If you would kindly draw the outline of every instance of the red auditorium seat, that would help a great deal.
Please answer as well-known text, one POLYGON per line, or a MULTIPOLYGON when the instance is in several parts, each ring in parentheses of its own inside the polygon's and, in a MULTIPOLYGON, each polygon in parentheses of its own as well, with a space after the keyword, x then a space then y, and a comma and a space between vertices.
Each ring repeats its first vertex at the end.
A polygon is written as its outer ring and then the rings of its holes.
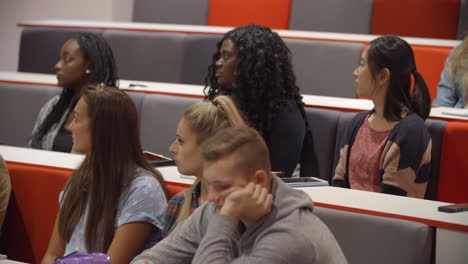
POLYGON ((433 101, 437 95, 437 86, 440 80, 441 73, 445 64, 445 60, 449 55, 453 47, 438 47, 424 46, 412 45, 415 56, 416 63, 418 70, 424 78, 428 86, 431 97, 431 101, 433 101))
POLYGON ((372 26, 372 34, 394 34, 404 36, 451 39, 456 39, 459 13, 460 4, 460 0, 374 0, 374 8, 372 26))
POLYGON ((453 121, 447 123, 444 134, 440 166, 440 172, 438 188, 438 201, 457 203, 468 202, 468 193, 467 189, 468 185, 468 177, 466 177, 468 171, 468 167, 466 151, 468 148, 468 123, 464 122, 457 122, 453 121))
MULTIPOLYGON (((13 162, 7 162, 8 169, 11 177, 12 193, 5 223, 4 232, 2 239, 6 252, 10 259, 30 263, 40 263, 46 251, 55 220, 59 209, 58 202, 59 193, 63 188, 72 172, 72 169, 67 169, 29 164, 25 164, 13 162)), ((166 186, 169 198, 188 187, 186 184, 174 183, 167 183, 166 186)))
POLYGON ((220 0, 211 0, 209 4, 208 13, 208 25, 215 26, 230 26, 235 27, 252 23, 264 25, 276 29, 287 29, 289 24, 289 18, 291 2, 290 0, 220 0))
POLYGON ((7 164, 11 178, 12 193, 5 223, 6 248, 9 259, 30 263, 40 263, 45 253, 53 227, 59 207, 58 202, 59 193, 63 188, 72 171, 68 169, 52 168, 45 166, 7 162, 7 164))
POLYGON ((168 200, 173 196, 181 191, 182 191, 188 188, 189 186, 185 184, 177 183, 173 182, 169 183, 166 182, 166 188, 167 192, 168 200))

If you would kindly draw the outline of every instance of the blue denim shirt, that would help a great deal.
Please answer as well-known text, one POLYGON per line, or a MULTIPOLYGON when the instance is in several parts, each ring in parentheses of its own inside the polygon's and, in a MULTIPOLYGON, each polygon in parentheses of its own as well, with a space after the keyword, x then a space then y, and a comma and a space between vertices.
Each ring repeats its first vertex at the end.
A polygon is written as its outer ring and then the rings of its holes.
POLYGON ((438 89, 437 96, 433 103, 438 105, 447 107, 464 108, 464 93, 462 85, 460 81, 456 83, 453 90, 451 78, 448 73, 448 68, 449 60, 454 51, 461 45, 459 45, 452 50, 445 63, 444 69, 441 74, 441 79, 438 85, 438 89))
MULTIPOLYGON (((151 224, 155 227, 146 242, 144 249, 151 247, 163 238, 162 233, 163 226, 161 217, 167 209, 167 201, 163 190, 159 182, 152 176, 142 169, 138 169, 138 174, 142 176, 137 177, 132 181, 125 199, 121 201, 116 217, 115 226, 115 231, 122 225, 133 222, 147 222, 151 224)), ((71 238, 66 244, 64 256, 70 254, 76 251, 89 253, 85 243, 84 233, 86 228, 88 209, 87 207, 84 213, 74 229, 71 238)), ((63 199, 64 191, 61 191, 59 199, 61 205, 63 199)))

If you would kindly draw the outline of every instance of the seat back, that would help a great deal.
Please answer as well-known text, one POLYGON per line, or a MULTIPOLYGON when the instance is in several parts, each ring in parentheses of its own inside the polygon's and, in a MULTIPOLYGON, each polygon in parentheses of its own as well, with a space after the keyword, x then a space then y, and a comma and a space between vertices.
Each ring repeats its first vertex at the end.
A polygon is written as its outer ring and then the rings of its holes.
POLYGON ((275 29, 288 29, 290 6, 290 0, 220 0, 210 0, 208 18, 208 25, 219 26, 226 26, 235 27, 253 23, 263 25, 275 29))
POLYGON ((441 73, 443 70, 446 60, 450 53, 453 48, 449 47, 438 47, 422 46, 412 45, 415 57, 415 62, 418 70, 423 77, 427 85, 432 101, 437 97, 437 87, 441 77, 441 73))
POLYGON ((106 30, 103 35, 111 47, 115 57, 119 74, 121 79, 167 82, 180 82, 182 47, 185 34, 179 33, 149 32, 141 32, 114 30, 106 30))
POLYGON ((344 113, 339 111, 316 108, 306 108, 305 110, 309 125, 309 128, 312 134, 312 146, 307 146, 312 148, 312 150, 302 150, 306 153, 311 153, 306 160, 302 160, 301 165, 301 169, 303 176, 311 176, 316 177, 330 181, 332 176, 333 166, 333 161, 335 150, 335 142, 339 117, 344 113))
POLYGON ((425 197, 424 199, 437 200, 437 191, 439 179, 440 171, 440 161, 442 152, 443 144, 444 131, 446 126, 448 122, 447 121, 427 119, 425 123, 426 127, 430 133, 432 141, 431 162, 431 169, 430 176, 425 197))
POLYGON ((169 147, 175 138, 177 126, 183 114, 190 104, 200 101, 200 99, 185 97, 181 97, 157 94, 147 94, 144 98, 142 107, 141 124, 141 141, 144 149, 149 151, 170 157, 173 155, 168 151, 169 147))
POLYGON ((208 0, 134 0, 133 11, 133 21, 138 22, 168 23, 177 24, 184 24, 205 25, 207 24, 208 6, 208 0))
POLYGON ((466 160, 466 150, 468 147, 468 123, 452 121, 447 123, 443 137, 443 143, 440 164, 440 170, 441 174, 438 182, 437 201, 456 203, 468 202, 468 193, 466 190, 468 183, 467 170, 468 172, 468 163, 466 160))
POLYGON ((40 263, 45 254, 59 208, 59 194, 71 174, 71 170, 34 165, 23 165, 19 163, 15 163, 7 162, 9 172, 11 180, 12 192, 5 222, 3 238, 7 240, 6 251, 9 258, 15 260, 27 263, 40 263))
POLYGON ((353 86, 354 81, 353 72, 359 64, 360 56, 364 45, 359 43, 352 43, 308 40, 288 39, 284 41, 291 51, 292 55, 292 60, 297 79, 297 83, 301 90, 301 93, 307 94, 355 98, 355 90, 353 86))
POLYGON ((127 95, 128 94, 135 104, 139 117, 139 121, 141 122, 141 116, 143 100, 145 95, 144 93, 131 91, 126 91, 127 95))
POLYGON ((338 163, 340 156, 340 146, 342 141, 346 135, 346 128, 350 126, 352 119, 357 113, 352 112, 354 113, 343 113, 343 114, 339 116, 337 128, 335 144, 334 157, 334 164, 332 170, 332 174, 331 179, 335 174, 335 169, 338 163))
POLYGON ((315 206, 314 212, 328 227, 334 235, 349 263, 367 263, 392 264, 396 263, 403 264, 423 263, 427 264, 431 264, 434 232, 434 228, 420 223, 386 217, 376 216, 331 209, 315 206))
POLYGON ((320 31, 350 33, 370 34, 371 26, 373 8, 373 4, 374 0, 334 0, 330 1, 312 0, 292 0, 291 13, 289 23, 289 29, 320 31), (329 19, 331 18, 340 18, 338 19, 329 19))
POLYGON ((20 43, 19 58, 18 71, 23 72, 48 73, 50 74, 55 73, 55 65, 58 61, 60 57, 60 51, 63 44, 69 39, 76 36, 80 33, 85 32, 93 33, 98 35, 102 35, 103 30, 93 29, 81 29, 59 28, 26 27, 22 30, 20 43))
POLYGON ((465 34, 468 34, 468 0, 460 0, 460 6, 459 17, 457 35, 457 39, 461 39, 460 40, 464 38, 465 34))
POLYGON ((409 1, 403 0, 374 0, 374 5, 372 21, 372 34, 380 35, 391 34, 403 36, 430 38, 456 39, 459 10, 459 0, 438 0, 434 1, 420 0, 413 0, 409 1), (395 18, 395 14, 398 14, 398 19, 395 18))
POLYGON ((55 95, 60 93, 61 89, 51 86, 30 85, 20 84, 11 84, 2 82, 0 85, 0 122, 4 129, 0 129, 0 144, 16 146, 25 146, 30 137, 37 117, 40 110, 45 103, 55 95))
POLYGON ((208 72, 208 68, 212 63, 213 55, 217 50, 217 44, 222 38, 222 36, 216 35, 194 34, 187 34, 184 40, 183 47, 183 52, 181 70, 181 83, 190 84, 196 84, 203 85, 205 77, 208 72))

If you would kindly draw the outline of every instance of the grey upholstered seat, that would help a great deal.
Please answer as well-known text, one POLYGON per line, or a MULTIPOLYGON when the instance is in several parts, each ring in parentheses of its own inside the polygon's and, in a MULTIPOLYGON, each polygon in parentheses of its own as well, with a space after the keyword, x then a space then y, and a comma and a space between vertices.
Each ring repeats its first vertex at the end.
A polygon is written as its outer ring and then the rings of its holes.
POLYGON ((41 86, 17 84, 0 83, 0 124, 2 124, 2 129, 0 129, 0 144, 24 147, 25 146, 30 136, 38 114, 43 105, 51 98, 55 95, 60 93, 61 89, 49 86, 41 86))
POLYGON ((121 79, 152 81, 163 82, 180 82, 182 47, 185 34, 177 33, 151 32, 140 32, 113 30, 107 30, 102 34, 113 50, 119 73, 121 79))
POLYGON ((20 45, 18 71, 23 72, 48 73, 55 73, 55 66, 60 56, 60 50, 64 42, 70 38, 77 35, 82 32, 88 32, 102 35, 103 30, 91 29, 80 29, 58 28, 25 27, 22 31, 20 45))
MULTIPOLYGON (((312 145, 312 152, 306 159, 302 160, 301 167, 304 176, 309 176, 318 177, 330 181, 333 175, 332 171, 334 171, 333 162, 335 150, 335 142, 339 117, 344 113, 339 111, 316 108, 306 108, 306 114, 309 124, 309 128, 312 133, 313 144, 312 145)), ((307 154, 310 151, 303 149, 307 154)))
POLYGON ((192 34, 187 34, 184 40, 183 49, 181 76, 181 82, 188 84, 204 84, 204 79, 208 72, 208 67, 212 62, 212 55, 216 52, 217 48, 216 44, 222 37, 218 35, 192 34))
POLYGON ((290 39, 285 39, 286 44, 291 50, 293 63, 297 79, 297 83, 301 89, 301 93, 306 94, 344 97, 355 98, 353 70, 358 66, 361 53, 363 48, 363 44, 355 43, 304 40, 290 39))
POLYGON ((170 145, 175 138, 177 126, 183 114, 189 105, 201 100, 193 98, 173 96, 157 94, 146 94, 143 100, 141 118, 141 139, 144 150, 146 150, 167 156, 172 156, 168 150, 170 145))
POLYGON ((325 1, 321 0, 293 0, 291 6, 290 22, 289 27, 291 29, 349 33, 369 34, 371 31, 371 26, 374 0, 329 0, 325 1))
POLYGON ((432 142, 431 161, 431 170, 429 182, 427 188, 425 199, 437 200, 437 196, 438 182, 440 171, 440 161, 442 149, 443 139, 444 132, 447 121, 428 119, 424 122, 431 135, 432 142))
POLYGON ((462 38, 466 35, 464 34, 468 34, 468 0, 460 0, 460 7, 459 18, 458 27, 457 38, 460 39, 464 39, 462 38))
POLYGON ((420 223, 398 219, 344 211, 331 209, 320 207, 315 207, 314 212, 329 228, 334 235, 347 259, 350 264, 354 263, 405 264, 427 264, 431 263, 431 254, 433 243, 434 228, 420 223))
POLYGON ((126 91, 126 92, 131 98, 135 104, 140 119, 139 119, 141 122, 141 115, 143 102, 145 94, 145 93, 130 91, 126 91))
POLYGON ((138 22, 168 23, 179 24, 186 24, 205 25, 207 24, 208 10, 208 0, 134 0, 133 11, 133 21, 138 22))
POLYGON ((345 136, 345 133, 346 129, 350 124, 352 119, 357 113, 352 112, 354 113, 344 113, 340 116, 338 121, 336 137, 335 141, 334 160, 334 164, 332 170, 332 179, 335 173, 336 164, 337 165, 338 164, 340 152, 340 146, 341 142, 345 136))

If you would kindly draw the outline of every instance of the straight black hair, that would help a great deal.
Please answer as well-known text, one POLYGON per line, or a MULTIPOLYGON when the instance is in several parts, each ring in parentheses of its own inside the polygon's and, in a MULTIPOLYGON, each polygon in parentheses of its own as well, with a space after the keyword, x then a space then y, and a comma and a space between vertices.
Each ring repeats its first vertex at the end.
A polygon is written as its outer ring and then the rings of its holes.
POLYGON ((386 68, 390 71, 390 85, 386 96, 384 110, 384 116, 387 120, 396 121, 401 120, 403 112, 414 113, 425 119, 428 117, 431 109, 431 101, 429 92, 426 83, 416 67, 413 51, 411 47, 405 40, 393 35, 386 35, 373 40, 369 44, 367 52, 368 62, 373 79, 375 80, 377 73, 386 68), (414 88, 412 94, 410 94, 411 80, 411 74, 414 78, 414 88))

